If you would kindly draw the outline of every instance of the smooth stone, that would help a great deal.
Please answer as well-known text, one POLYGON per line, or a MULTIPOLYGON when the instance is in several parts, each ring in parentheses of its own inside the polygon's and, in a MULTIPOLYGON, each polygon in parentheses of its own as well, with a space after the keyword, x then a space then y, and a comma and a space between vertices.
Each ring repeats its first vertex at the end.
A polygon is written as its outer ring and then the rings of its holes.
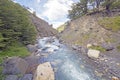
POLYGON ((100 51, 92 49, 89 49, 87 55, 89 56, 87 57, 94 58, 98 58, 100 53, 100 51))

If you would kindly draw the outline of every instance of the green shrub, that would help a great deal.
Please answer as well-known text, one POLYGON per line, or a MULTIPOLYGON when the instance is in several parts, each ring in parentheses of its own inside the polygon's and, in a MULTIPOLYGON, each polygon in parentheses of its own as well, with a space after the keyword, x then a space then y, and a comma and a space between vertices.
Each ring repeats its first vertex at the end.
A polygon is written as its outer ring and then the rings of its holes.
POLYGON ((118 51, 120 51, 120 45, 118 46, 117 47, 118 51))
POLYGON ((61 25, 61 26, 57 28, 58 32, 60 32, 64 31, 65 27, 65 24, 61 25))
POLYGON ((5 80, 5 76, 6 75, 2 74, 3 67, 0 66, 0 80, 5 80))
POLYGON ((88 48, 92 49, 99 50, 99 51, 104 52, 106 51, 106 49, 100 46, 92 46, 88 48))
POLYGON ((120 16, 115 16, 117 17, 108 17, 104 18, 101 20, 99 22, 100 25, 109 30, 114 31, 116 32, 120 30, 120 16))

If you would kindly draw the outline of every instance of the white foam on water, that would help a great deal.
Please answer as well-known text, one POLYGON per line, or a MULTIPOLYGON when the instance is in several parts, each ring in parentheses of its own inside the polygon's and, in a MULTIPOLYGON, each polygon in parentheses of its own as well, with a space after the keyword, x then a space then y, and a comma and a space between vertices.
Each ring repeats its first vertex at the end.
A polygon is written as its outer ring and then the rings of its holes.
POLYGON ((62 68, 62 72, 68 77, 69 77, 69 80, 90 80, 90 79, 89 75, 81 70, 79 69, 81 68, 76 68, 75 64, 69 60, 68 60, 63 64, 62 68))

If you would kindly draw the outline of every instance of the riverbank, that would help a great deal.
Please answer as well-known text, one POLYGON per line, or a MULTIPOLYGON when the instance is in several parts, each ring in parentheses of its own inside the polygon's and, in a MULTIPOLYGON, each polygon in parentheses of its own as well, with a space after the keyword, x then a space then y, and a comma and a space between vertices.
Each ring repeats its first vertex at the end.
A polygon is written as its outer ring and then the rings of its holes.
POLYGON ((97 58, 92 58, 88 57, 87 51, 88 53, 88 48, 83 47, 79 46, 73 46, 75 47, 71 46, 71 50, 72 49, 78 52, 78 54, 77 55, 83 59, 84 63, 90 65, 92 69, 93 69, 96 76, 101 77, 105 80, 120 80, 120 61, 119 54, 113 55, 112 51, 104 52, 105 53, 101 52, 99 58, 95 59, 97 58))
POLYGON ((28 74, 31 77, 30 80, 42 80, 40 79, 37 79, 37 77, 40 77, 44 80, 48 80, 46 76, 44 75, 47 75, 49 76, 52 70, 52 73, 54 73, 52 79, 59 80, 86 80, 84 79, 91 80, 100 80, 99 77, 96 77, 93 72, 93 71, 89 65, 84 63, 83 62, 82 57, 80 58, 77 56, 76 55, 77 53, 65 45, 60 43, 59 42, 55 37, 49 38, 50 37, 46 37, 42 39, 39 39, 38 41, 38 45, 33 46, 29 47, 30 51, 32 49, 34 49, 34 47, 37 47, 37 50, 34 51, 32 55, 27 57, 23 59, 24 58, 15 57, 11 57, 7 59, 6 60, 4 64, 4 72, 7 76, 6 75, 6 80, 15 80, 19 79, 23 80, 26 78, 24 78, 26 75, 28 79, 28 74), (50 67, 44 66, 47 61, 47 65, 52 66, 50 67), (38 66, 42 67, 42 72, 41 70, 38 66), (50 72, 49 75, 47 70, 50 70, 50 72), (35 74, 39 74, 41 75, 36 75, 35 77, 35 74), (88 67, 84 66, 87 65, 88 67))

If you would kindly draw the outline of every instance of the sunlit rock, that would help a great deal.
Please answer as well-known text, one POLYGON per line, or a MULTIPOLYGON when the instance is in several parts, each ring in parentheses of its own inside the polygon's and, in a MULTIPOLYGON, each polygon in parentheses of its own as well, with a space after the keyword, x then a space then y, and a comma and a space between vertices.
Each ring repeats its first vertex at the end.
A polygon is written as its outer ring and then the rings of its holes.
POLYGON ((120 80, 118 77, 113 76, 112 79, 113 80, 120 80))
POLYGON ((55 80, 54 77, 54 73, 50 63, 48 62, 41 64, 38 66, 36 71, 34 75, 34 79, 32 80, 55 80))
POLYGON ((87 48, 90 48, 92 45, 93 44, 87 44, 87 48))
POLYGON ((100 53, 100 51, 92 49, 89 49, 87 55, 89 56, 87 57, 94 58, 98 58, 100 53))

